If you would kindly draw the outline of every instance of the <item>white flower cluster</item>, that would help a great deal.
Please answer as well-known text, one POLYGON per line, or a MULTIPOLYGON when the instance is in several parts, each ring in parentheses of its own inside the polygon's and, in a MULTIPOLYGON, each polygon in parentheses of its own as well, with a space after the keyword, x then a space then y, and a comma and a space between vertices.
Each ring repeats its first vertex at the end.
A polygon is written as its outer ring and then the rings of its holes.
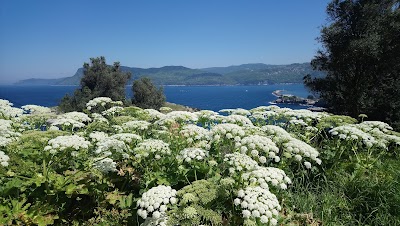
POLYGON ((65 126, 69 127, 72 126, 72 129, 78 128, 82 128, 85 127, 85 124, 83 123, 70 118, 60 118, 55 120, 54 120, 51 126, 65 126))
POLYGON ((365 121, 355 126, 365 132, 367 132, 375 128, 377 128, 383 132, 386 133, 394 129, 386 123, 379 121, 365 121))
POLYGON ((313 120, 318 120, 318 121, 325 117, 329 116, 327 113, 323 112, 313 112, 309 110, 302 109, 298 110, 294 110, 290 109, 290 110, 284 112, 283 115, 287 117, 293 117, 297 119, 302 119, 307 122, 309 122, 313 120))
POLYGON ((0 151, 0 165, 4 167, 6 167, 10 164, 8 162, 10 158, 8 157, 10 156, 6 155, 3 151, 0 151))
POLYGON ((92 141, 97 142, 101 140, 104 140, 108 138, 108 134, 104 133, 105 132, 94 131, 89 134, 89 138, 93 139, 92 140, 92 141))
POLYGON ((129 151, 129 147, 125 144, 125 142, 114 138, 108 137, 106 138, 101 140, 97 142, 97 147, 95 151, 95 154, 100 155, 104 157, 111 156, 113 153, 115 150, 114 154, 115 153, 121 154, 123 158, 129 158, 129 154, 125 153, 129 151))
POLYGON ((86 125, 83 123, 89 122, 92 120, 91 119, 87 114, 80 112, 69 112, 58 116, 57 119, 55 119, 51 125, 54 126, 63 126, 72 127, 72 129, 78 128, 82 128, 86 125))
POLYGON ((180 160, 184 161, 188 163, 189 163, 193 160, 198 160, 196 161, 204 160, 204 158, 208 157, 209 153, 205 150, 200 148, 186 148, 182 150, 181 150, 179 154, 178 156, 177 154, 177 159, 180 160))
POLYGON ((168 144, 161 140, 152 139, 148 139, 143 141, 143 142, 138 144, 136 148, 134 148, 135 156, 136 158, 145 157, 145 158, 149 156, 150 154, 154 154, 154 158, 156 159, 160 159, 162 155, 170 155, 171 151, 168 144))
POLYGON ((246 172, 251 171, 258 168, 259 167, 257 162, 255 161, 250 157, 245 154, 243 154, 235 152, 235 153, 225 155, 224 162, 225 162, 230 166, 229 171, 230 174, 234 174, 237 172, 246 172))
POLYGON ((113 172, 117 171, 116 167, 116 163, 110 158, 104 158, 100 157, 102 158, 95 158, 94 161, 93 167, 104 173, 113 172))
POLYGON ((255 183, 259 185, 263 188, 268 189, 268 183, 272 184, 274 186, 285 190, 287 187, 287 185, 292 183, 291 178, 287 177, 284 171, 278 168, 272 167, 260 167, 250 172, 242 174, 242 180, 247 181, 251 184, 255 183))
POLYGON ((113 107, 112 107, 102 112, 102 115, 107 116, 115 116, 115 114, 117 114, 121 112, 124 108, 119 106, 115 106, 113 107))
POLYGON ((258 107, 251 109, 250 110, 251 113, 258 112, 269 111, 270 107, 271 106, 258 106, 258 107))
POLYGON ((336 136, 340 139, 345 140, 361 140, 363 144, 364 144, 368 147, 379 144, 374 137, 367 133, 351 125, 342 125, 344 126, 339 126, 332 129, 329 132, 331 135, 336 136))
POLYGON ((363 122, 355 125, 351 125, 374 137, 376 139, 377 145, 377 146, 385 148, 392 143, 397 144, 395 145, 400 145, 400 137, 389 133, 393 132, 391 131, 394 129, 391 127, 386 123, 379 121, 365 121, 363 122))
POLYGON ((8 100, 0 99, 0 117, 7 118, 12 118, 17 117, 22 115, 24 111, 22 109, 18 108, 14 108, 12 102, 11 104, 8 100))
POLYGON ((161 107, 159 110, 162 112, 171 112, 172 110, 172 108, 168 107, 161 107))
POLYGON ((178 122, 179 123, 187 123, 185 124, 197 122, 198 118, 196 114, 190 112, 184 111, 174 111, 167 113, 164 117, 157 121, 156 124, 161 125, 170 125, 170 124, 178 122))
POLYGON ((251 112, 248 110, 242 108, 238 108, 236 109, 223 109, 218 112, 222 112, 227 113, 233 115, 238 115, 247 116, 251 115, 251 112))
POLYGON ((305 126, 309 125, 301 119, 293 119, 289 121, 289 124, 296 125, 305 126))
POLYGON ((90 142, 85 140, 85 138, 75 135, 69 135, 65 136, 59 136, 55 138, 48 141, 48 145, 44 148, 44 151, 48 151, 52 154, 56 154, 56 153, 64 150, 69 148, 74 149, 76 152, 80 149, 88 149, 90 145, 90 142))
POLYGON ((143 194, 141 198, 137 202, 137 207, 139 207, 137 214, 144 219, 151 217, 154 219, 157 219, 165 216, 168 209, 169 204, 173 205, 177 203, 176 194, 177 192, 169 186, 160 185, 152 188, 143 194))
POLYGON ((156 219, 152 218, 147 217, 145 220, 140 226, 167 226, 168 224, 168 216, 165 214, 164 214, 160 216, 161 217, 156 219))
POLYGON ((220 115, 216 112, 209 110, 203 110, 193 113, 196 114, 198 118, 199 121, 213 121, 217 120, 217 119, 219 116, 220 115))
MULTIPOLYGON (((86 106, 89 111, 98 106, 100 106, 104 107, 109 103, 118 103, 113 101, 111 98, 107 97, 97 97, 89 101, 86 105, 86 106)), ((122 105, 122 102, 121 103, 122 105)))
MULTIPOLYGON (((283 155, 287 158, 294 158, 298 161, 302 161, 303 157, 309 158, 314 161, 319 165, 321 164, 321 159, 318 158, 319 154, 319 153, 316 149, 304 142, 294 138, 291 139, 291 140, 283 144, 284 150, 283 155)), ((304 162, 306 168, 311 168, 311 164, 307 161, 304 162)))
POLYGON ((110 138, 119 140, 124 142, 129 145, 129 144, 134 143, 135 143, 142 140, 142 137, 136 134, 130 133, 119 133, 111 136, 110 138))
POLYGON ((115 133, 122 133, 123 131, 123 130, 122 126, 118 125, 112 125, 112 129, 113 129, 115 133))
POLYGON ((269 223, 271 225, 276 225, 278 216, 281 209, 281 207, 275 195, 268 190, 258 186, 254 187, 249 186, 243 190, 239 190, 237 197, 234 201, 234 204, 242 209, 243 218, 250 218, 259 219, 261 223, 265 224, 269 223))
POLYGON ((147 117, 148 116, 150 120, 156 120, 164 118, 165 116, 164 114, 154 109, 145 109, 143 110, 146 115, 147 113, 147 117))
POLYGON ((233 114, 234 115, 230 115, 225 117, 224 116, 222 122, 225 123, 227 123, 236 124, 240 126, 249 127, 253 126, 253 124, 250 119, 245 116, 241 115, 237 115, 233 114))
POLYGON ((261 126, 261 130, 272 139, 272 141, 278 144, 281 144, 290 140, 293 139, 291 135, 285 130, 282 128, 278 126, 272 125, 261 126))
POLYGON ((180 133, 186 140, 189 144, 195 143, 199 141, 203 141, 203 140, 207 141, 211 140, 211 136, 210 132, 202 127, 196 126, 198 125, 188 124, 190 125, 185 125, 180 132, 180 133))
POLYGON ((7 100, 3 99, 0 99, 0 107, 3 106, 13 106, 13 104, 7 100))
POLYGON ((101 122, 109 124, 108 118, 107 120, 105 117, 98 113, 92 113, 92 115, 91 115, 93 119, 93 121, 97 122, 101 122))
POLYGON ((17 139, 17 137, 21 135, 20 133, 14 131, 12 127, 12 123, 14 123, 10 120, 8 120, 0 119, 0 147, 8 145, 8 144, 17 139))
POLYGON ((31 114, 46 114, 51 113, 51 109, 50 108, 37 105, 25 105, 21 107, 21 108, 25 110, 26 113, 31 114))
POLYGON ((270 139, 266 137, 258 135, 251 135, 246 137, 245 137, 241 140, 241 144, 240 151, 242 154, 246 154, 253 157, 255 159, 259 161, 259 162, 263 164, 267 162, 266 155, 267 157, 275 160, 275 162, 279 162, 279 156, 276 155, 279 153, 279 149, 274 142, 270 139))
POLYGON ((86 114, 82 112, 78 112, 74 111, 75 112, 70 112, 62 114, 63 115, 58 116, 58 119, 64 119, 62 118, 68 119, 72 119, 79 122, 83 123, 90 122, 92 121, 90 117, 86 114))
POLYGON ((151 125, 152 124, 146 121, 138 120, 136 121, 129 121, 125 123, 122 124, 122 128, 126 131, 143 131, 148 130, 151 125))
POLYGON ((285 112, 289 112, 293 111, 292 109, 288 108, 280 108, 279 106, 275 105, 270 105, 272 106, 268 106, 267 110, 277 112, 275 113, 282 114, 282 116, 285 112))
POLYGON ((251 118, 253 118, 257 120, 269 120, 274 117, 277 117, 278 115, 278 113, 271 111, 254 111, 251 116, 251 118))
POLYGON ((211 129, 211 133, 213 136, 213 140, 218 143, 221 139, 225 139, 232 140, 236 142, 240 142, 243 136, 244 138, 245 134, 245 131, 239 126, 235 124, 231 124, 228 123, 224 124, 219 124, 215 126, 211 129))
POLYGON ((387 134, 383 132, 378 128, 375 128, 369 131, 369 133, 377 139, 379 143, 379 146, 383 147, 387 147, 390 143, 393 143, 397 145, 400 145, 400 137, 395 135, 389 134, 387 134))

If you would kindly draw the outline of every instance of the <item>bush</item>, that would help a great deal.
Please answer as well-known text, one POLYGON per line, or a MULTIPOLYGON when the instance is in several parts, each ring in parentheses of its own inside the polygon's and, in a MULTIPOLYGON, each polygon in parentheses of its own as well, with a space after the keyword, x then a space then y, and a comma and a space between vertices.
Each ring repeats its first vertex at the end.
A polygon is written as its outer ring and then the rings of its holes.
POLYGON ((99 57, 97 58, 91 58, 91 64, 87 63, 83 64, 84 70, 84 74, 80 82, 80 88, 75 91, 73 96, 67 95, 60 101, 59 109, 64 112, 75 111, 81 111, 86 108, 86 103, 90 100, 96 97, 108 97, 116 101, 125 101, 125 86, 131 75, 129 72, 121 72, 119 62, 115 62, 113 66, 107 65, 104 57, 99 57))
POLYGON ((134 81, 132 88, 133 90, 133 96, 132 103, 141 108, 147 108, 158 109, 164 105, 166 98, 164 94, 163 93, 163 89, 161 88, 157 89, 157 87, 153 84, 149 78, 144 77, 134 81))

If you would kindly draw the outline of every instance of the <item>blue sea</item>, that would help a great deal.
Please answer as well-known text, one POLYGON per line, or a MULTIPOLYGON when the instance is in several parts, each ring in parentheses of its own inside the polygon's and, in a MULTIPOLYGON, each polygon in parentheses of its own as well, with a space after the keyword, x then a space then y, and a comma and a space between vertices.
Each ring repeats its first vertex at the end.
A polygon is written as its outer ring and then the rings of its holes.
MULTIPOLYGON (((216 111, 227 108, 240 108, 249 109, 260 106, 270 105, 270 102, 277 98, 271 93, 276 90, 284 90, 284 94, 290 94, 302 97, 306 97, 309 93, 306 89, 303 84, 276 84, 272 85, 248 86, 164 86, 164 92, 168 102, 180 104, 201 109, 206 109, 216 111)), ((26 86, 0 85, 0 99, 6 99, 13 103, 16 108, 28 104, 33 104, 50 107, 56 106, 65 94, 73 94, 74 90, 78 88, 77 86, 26 86)), ((284 107, 289 107, 295 109, 302 109, 306 106, 283 104, 277 106, 284 107)), ((132 92, 131 87, 127 85, 126 89, 127 97, 132 97, 132 92)))

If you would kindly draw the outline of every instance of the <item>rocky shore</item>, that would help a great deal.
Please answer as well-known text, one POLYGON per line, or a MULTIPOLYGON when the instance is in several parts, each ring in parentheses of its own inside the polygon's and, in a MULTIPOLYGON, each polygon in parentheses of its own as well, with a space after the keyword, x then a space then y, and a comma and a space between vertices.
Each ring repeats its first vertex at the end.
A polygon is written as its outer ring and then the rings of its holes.
MULTIPOLYGON (((276 90, 272 92, 272 95, 276 96, 278 98, 274 101, 270 103, 277 104, 295 104, 307 106, 310 106, 309 110, 317 110, 317 109, 314 105, 318 102, 318 99, 316 99, 304 98, 289 94, 283 94, 281 93, 285 90, 276 90)), ((318 111, 323 111, 323 109, 319 107, 318 107, 318 111)))

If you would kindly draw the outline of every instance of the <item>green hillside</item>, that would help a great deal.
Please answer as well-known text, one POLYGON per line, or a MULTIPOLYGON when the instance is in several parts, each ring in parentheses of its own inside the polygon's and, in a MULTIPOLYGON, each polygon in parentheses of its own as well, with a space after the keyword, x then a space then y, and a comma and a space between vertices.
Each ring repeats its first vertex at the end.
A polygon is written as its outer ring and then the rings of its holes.
MULTIPOLYGON (((255 64, 245 64, 236 66, 207 68, 201 69, 193 69, 181 66, 168 66, 157 68, 150 68, 146 69, 140 68, 121 66, 121 71, 128 71, 132 73, 132 77, 128 84, 132 84, 133 80, 145 76, 151 78, 155 84, 160 85, 256 85, 263 84, 286 83, 301 83, 304 76, 310 74, 314 77, 323 77, 324 73, 313 71, 309 63, 303 63, 301 64, 279 65, 255 64)), ((83 73, 83 68, 79 68, 74 76, 57 79, 31 79, 19 81, 17 85, 78 85, 83 73)))

